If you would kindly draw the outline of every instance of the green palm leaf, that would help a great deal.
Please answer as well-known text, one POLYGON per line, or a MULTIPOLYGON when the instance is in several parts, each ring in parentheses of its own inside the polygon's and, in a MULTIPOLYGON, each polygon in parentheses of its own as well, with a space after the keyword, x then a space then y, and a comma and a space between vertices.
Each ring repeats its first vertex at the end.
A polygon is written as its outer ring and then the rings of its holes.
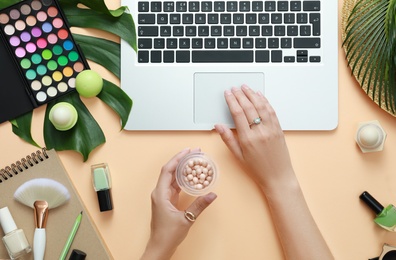
MULTIPOLYGON (((44 139, 46 147, 49 149, 53 148, 58 151, 65 150, 73 150, 81 153, 85 162, 91 151, 106 141, 106 140, 101 128, 80 99, 77 93, 73 93, 62 97, 48 104, 44 121, 44 139), (69 102, 75 106, 79 114, 79 119, 75 127, 68 131, 63 132, 55 129, 49 121, 48 117, 50 109, 57 103, 62 101, 69 102)), ((115 10, 109 10, 103 0, 59 0, 59 1, 71 27, 93 28, 109 32, 118 36, 130 44, 136 51, 136 35, 134 23, 132 16, 126 12, 127 7, 121 7, 115 10), (80 9, 79 4, 85 5, 80 9)), ((120 78, 120 44, 112 41, 91 36, 73 34, 75 40, 81 48, 86 58, 104 67, 117 77, 120 78)), ((132 101, 122 89, 108 81, 104 80, 104 86, 102 91, 97 98, 104 102, 118 114, 120 118, 121 129, 123 129, 128 119, 132 106, 132 101)), ((31 134, 32 112, 26 114, 11 121, 14 134, 18 135, 20 138, 33 145, 38 146, 31 134)), ((19 0, 0 0, 0 9, 11 5, 21 1, 19 0)))
POLYGON ((344 26, 343 39, 343 43, 346 53, 346 57, 351 68, 352 73, 356 78, 367 95, 373 100, 382 108, 392 114, 396 112, 396 90, 395 67, 395 12, 396 0, 359 0, 351 9, 344 26))

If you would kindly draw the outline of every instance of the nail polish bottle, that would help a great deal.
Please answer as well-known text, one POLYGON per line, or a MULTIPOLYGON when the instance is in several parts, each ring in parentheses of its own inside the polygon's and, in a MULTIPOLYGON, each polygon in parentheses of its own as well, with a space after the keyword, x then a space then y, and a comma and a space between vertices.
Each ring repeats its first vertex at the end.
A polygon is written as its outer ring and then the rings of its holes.
POLYGON ((32 250, 22 229, 18 229, 8 208, 9 207, 5 207, 0 209, 0 223, 5 235, 2 240, 6 248, 11 259, 16 259, 28 253, 32 250))
POLYGON ((105 163, 99 163, 101 164, 96 164, 91 166, 92 178, 94 189, 96 191, 98 199, 100 211, 102 211, 100 212, 112 210, 113 208, 111 193, 111 180, 110 171, 108 165, 105 163))
POLYGON ((396 230, 396 207, 391 204, 384 208, 379 202, 375 199, 366 191, 361 194, 359 198, 364 202, 375 212, 376 216, 374 220, 375 223, 386 230, 395 232, 396 230))

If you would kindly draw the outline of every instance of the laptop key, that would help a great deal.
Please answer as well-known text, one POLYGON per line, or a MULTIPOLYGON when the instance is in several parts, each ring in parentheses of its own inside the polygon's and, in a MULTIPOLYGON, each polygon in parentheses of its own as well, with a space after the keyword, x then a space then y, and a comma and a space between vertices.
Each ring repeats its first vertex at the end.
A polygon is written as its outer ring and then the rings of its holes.
POLYGON ((187 10, 187 2, 182 2, 178 1, 177 3, 176 1, 176 11, 179 12, 186 12, 187 10))
POLYGON ((227 2, 227 11, 230 12, 234 12, 238 11, 238 5, 237 1, 231 1, 227 2))
POLYGON ((301 11, 301 1, 291 1, 290 4, 290 10, 293 11, 301 11))
POLYGON ((178 45, 177 43, 177 39, 175 38, 168 38, 166 42, 167 48, 168 49, 176 49, 178 45))
POLYGON ((204 45, 206 49, 214 49, 215 47, 215 39, 213 38, 206 38, 204 41, 204 45))
POLYGON ((280 50, 275 50, 271 51, 271 62, 275 62, 277 63, 282 62, 282 51, 280 50))
POLYGON ((141 49, 151 49, 152 47, 152 40, 151 38, 149 39, 139 39, 138 42, 138 48, 141 49))
POLYGON ((138 62, 141 63, 148 63, 149 61, 149 51, 138 51, 138 62))
POLYGON ((213 7, 212 6, 212 2, 208 1, 203 1, 201 4, 201 11, 204 12, 211 12, 213 7))
POLYGON ((269 11, 273 12, 276 11, 276 2, 274 1, 265 1, 265 11, 269 11))
POLYGON ((313 36, 320 36, 321 33, 320 28, 320 13, 311 13, 310 16, 310 23, 312 24, 313 36))
POLYGON ((150 6, 150 2, 146 1, 144 2, 139 2, 138 5, 138 11, 141 12, 149 12, 150 6))
POLYGON ((278 1, 278 11, 288 11, 288 6, 289 2, 287 1, 278 1))
POLYGON ((220 23, 223 24, 231 24, 231 14, 221 14, 220 17, 220 23))
POLYGON ((321 61, 321 57, 319 56, 310 56, 309 59, 310 62, 317 63, 321 61))
POLYGON ((252 4, 252 11, 255 12, 262 12, 263 10, 263 1, 253 1, 252 4))
POLYGON ((139 26, 138 29, 138 35, 141 36, 158 36, 158 32, 159 30, 157 26, 139 26))
POLYGON ((295 57, 293 56, 285 56, 284 58, 284 62, 287 63, 294 63, 295 61, 295 57))
POLYGON ((225 10, 225 2, 223 1, 215 1, 214 4, 214 11, 217 12, 224 12, 225 10))
POLYGON ((161 38, 158 38, 154 39, 154 48, 157 49, 164 49, 165 47, 165 39, 161 38))
POLYGON ((239 11, 242 12, 249 12, 250 10, 250 2, 248 1, 241 1, 239 4, 239 11))
POLYGON ((236 62, 253 62, 253 56, 254 52, 249 50, 245 51, 246 50, 227 50, 225 51, 192 51, 192 62, 200 63, 205 62, 211 63, 211 62, 215 63, 217 62, 221 63, 236 62))
POLYGON ((166 37, 171 36, 171 26, 161 26, 160 29, 160 36, 166 37))
POLYGON ((151 2, 151 12, 161 12, 162 10, 161 3, 162 5, 162 3, 158 1, 159 2, 155 1, 157 2, 151 2))
POLYGON ((176 62, 183 63, 189 63, 190 61, 190 51, 177 51, 176 54, 176 62))
POLYGON ((230 48, 235 49, 240 49, 241 47, 241 39, 239 38, 231 38, 230 41, 230 48))
POLYGON ((141 24, 155 24, 155 15, 153 14, 139 14, 138 17, 138 23, 141 24))
POLYGON ((176 14, 172 13, 174 14, 170 14, 170 24, 180 24, 181 22, 181 18, 180 14, 176 14))
POLYGON ((321 43, 320 38, 294 38, 294 43, 293 41, 294 48, 319 48, 321 47, 321 43))
POLYGON ((189 3, 189 11, 192 12, 198 12, 200 10, 199 5, 200 3, 197 1, 192 1, 190 2, 189 3))
POLYGON ((162 59, 162 55, 161 51, 151 51, 151 62, 154 63, 161 63, 162 59))
POLYGON ((266 38, 256 38, 255 41, 255 47, 258 48, 266 48, 266 38))
POLYGON ((166 63, 173 63, 174 61, 174 51, 164 51, 163 54, 163 61, 166 63))
POLYGON ((175 8, 174 3, 175 2, 164 2, 164 11, 167 12, 173 12, 175 8))
POLYGON ((256 51, 255 56, 256 62, 267 62, 268 64, 269 60, 269 51, 267 50, 259 50, 261 51, 256 51))
POLYGON ((320 1, 304 1, 303 4, 303 10, 306 11, 320 11, 320 1))

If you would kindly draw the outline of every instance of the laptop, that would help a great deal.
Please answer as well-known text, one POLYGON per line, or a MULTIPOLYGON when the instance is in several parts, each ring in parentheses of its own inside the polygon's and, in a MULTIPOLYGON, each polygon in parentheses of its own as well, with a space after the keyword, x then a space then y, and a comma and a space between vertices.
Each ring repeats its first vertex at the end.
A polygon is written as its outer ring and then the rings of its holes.
POLYGON ((138 48, 137 53, 125 42, 121 41, 121 86, 133 101, 133 107, 125 130, 211 130, 218 122, 234 128, 234 124, 224 98, 224 90, 246 84, 256 91, 262 91, 276 111, 283 130, 334 130, 338 124, 338 2, 326 0, 276 1, 167 1, 123 0, 122 5, 128 6, 135 22, 138 48))

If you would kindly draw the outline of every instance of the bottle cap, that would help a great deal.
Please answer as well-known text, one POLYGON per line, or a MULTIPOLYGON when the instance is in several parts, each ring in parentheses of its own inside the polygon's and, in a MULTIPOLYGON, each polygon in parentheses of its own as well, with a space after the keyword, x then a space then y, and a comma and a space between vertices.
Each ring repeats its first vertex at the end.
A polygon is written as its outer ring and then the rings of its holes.
POLYGON ((97 195, 99 203, 100 210, 101 212, 106 211, 112 210, 113 208, 111 195, 110 188, 109 190, 105 190, 97 191, 97 195))
POLYGON ((8 208, 9 207, 5 207, 0 209, 0 223, 5 234, 7 234, 15 230, 17 230, 17 227, 11 214, 8 208))
POLYGON ((69 260, 84 260, 86 257, 86 253, 80 250, 76 249, 74 249, 71 254, 69 260))
POLYGON ((366 191, 365 191, 358 197, 367 204, 376 214, 377 215, 383 211, 384 207, 374 198, 366 191))

